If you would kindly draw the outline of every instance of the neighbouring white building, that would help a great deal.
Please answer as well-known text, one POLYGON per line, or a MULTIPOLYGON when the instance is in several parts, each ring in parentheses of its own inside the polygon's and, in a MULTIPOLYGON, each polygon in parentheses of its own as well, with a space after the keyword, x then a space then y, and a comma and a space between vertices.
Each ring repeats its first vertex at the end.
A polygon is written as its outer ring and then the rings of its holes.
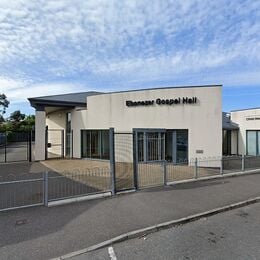
POLYGON ((222 112, 222 85, 210 85, 205 86, 190 86, 147 89, 105 93, 97 92, 89 92, 29 98, 30 103, 36 109, 35 160, 44 160, 58 154, 62 157, 103 159, 109 159, 109 129, 113 127, 115 132, 125 132, 132 133, 136 136, 135 151, 137 152, 139 161, 151 161, 164 160, 176 162, 203 157, 219 157, 223 155, 252 154, 259 154, 260 134, 260 109, 233 111, 229 114, 222 112))

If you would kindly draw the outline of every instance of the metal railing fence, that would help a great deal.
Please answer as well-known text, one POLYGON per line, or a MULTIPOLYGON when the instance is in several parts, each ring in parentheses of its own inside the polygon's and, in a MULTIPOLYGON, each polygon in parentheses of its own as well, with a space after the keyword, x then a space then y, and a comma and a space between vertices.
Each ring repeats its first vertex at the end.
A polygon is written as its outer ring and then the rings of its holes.
MULTIPOLYGON (((236 172, 243 172, 249 170, 260 170, 260 156, 238 156, 203 158, 196 158, 192 160, 177 163, 167 162, 166 160, 153 162, 136 162, 136 167, 134 159, 131 163, 127 155, 123 153, 116 155, 118 161, 114 162, 116 178, 113 178, 113 171, 111 167, 100 167, 71 171, 58 172, 54 171, 49 171, 31 174, 8 175, 1 172, 0 179, 0 211, 28 207, 43 205, 47 206, 49 202, 89 195, 93 194, 110 192, 114 195, 113 188, 120 184, 122 188, 127 187, 134 189, 139 189, 157 186, 169 185, 175 182, 223 175, 236 172), (133 172, 136 171, 137 182, 133 183, 133 172)), ((117 145, 123 144, 119 136, 117 145)), ((132 146, 129 140, 128 147, 132 146)), ((118 151, 124 151, 123 148, 118 151)))
POLYGON ((98 193, 111 191, 111 176, 109 168, 95 168, 91 169, 80 170, 71 172, 65 172, 62 174, 57 174, 53 172, 46 172, 47 176, 45 176, 45 179, 48 180, 48 201, 51 201, 75 197, 98 193))
POLYGON ((0 132, 0 163, 14 162, 25 161, 31 161, 32 159, 32 155, 33 151, 32 144, 34 141, 35 136, 34 131, 6 131, 4 132, 0 132))
POLYGON ((58 172, 47 171, 42 173, 28 174, 22 174, 16 175, 12 174, 5 176, 0 176, 0 212, 14 209, 37 206, 43 205, 47 206, 49 202, 54 201, 71 198, 93 194, 102 193, 111 191, 111 173, 109 168, 94 168, 92 169, 87 169, 79 171, 67 172, 58 173, 58 172))
POLYGON ((0 211, 3 211, 11 209, 21 208, 35 206, 43 205, 44 203, 43 199, 44 187, 44 179, 43 174, 36 174, 35 176, 27 174, 16 176, 10 175, 5 178, 0 178, 0 211))
POLYGON ((196 158, 192 159, 188 161, 184 161, 175 163, 166 161, 150 162, 138 162, 137 172, 138 178, 138 185, 137 189, 155 186, 160 186, 170 184, 174 182, 217 176, 218 176, 230 173, 242 172, 248 170, 260 169, 260 156, 229 156, 227 157, 218 157, 196 158))

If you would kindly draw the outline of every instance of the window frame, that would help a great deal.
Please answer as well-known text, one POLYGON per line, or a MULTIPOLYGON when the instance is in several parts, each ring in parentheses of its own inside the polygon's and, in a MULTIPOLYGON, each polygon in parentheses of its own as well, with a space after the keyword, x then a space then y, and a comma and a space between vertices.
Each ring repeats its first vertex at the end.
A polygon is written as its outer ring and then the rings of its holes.
POLYGON ((256 138, 255 149, 256 147, 256 155, 254 156, 259 156, 260 154, 259 140, 259 136, 260 130, 258 129, 252 130, 254 129, 249 129, 251 130, 246 130, 246 155, 250 156, 248 152, 248 133, 251 132, 255 132, 256 138))
POLYGON ((110 158, 110 146, 109 141, 110 143, 109 136, 109 129, 81 129, 80 132, 81 132, 80 135, 81 141, 80 139, 81 149, 81 157, 82 159, 99 160, 109 160, 110 158), (92 132, 96 132, 94 131, 98 132, 98 141, 99 157, 93 157, 92 154, 92 139, 91 141, 92 136, 92 132), (85 153, 87 154, 87 156, 83 156, 83 136, 84 132, 88 133, 89 135, 90 141, 89 139, 90 147, 88 147, 89 152, 85 153), (108 145, 108 156, 106 157, 104 157, 103 150, 102 146, 104 142, 103 138, 104 136, 104 134, 103 134, 106 130, 108 134, 107 136, 108 140, 107 139, 108 145))

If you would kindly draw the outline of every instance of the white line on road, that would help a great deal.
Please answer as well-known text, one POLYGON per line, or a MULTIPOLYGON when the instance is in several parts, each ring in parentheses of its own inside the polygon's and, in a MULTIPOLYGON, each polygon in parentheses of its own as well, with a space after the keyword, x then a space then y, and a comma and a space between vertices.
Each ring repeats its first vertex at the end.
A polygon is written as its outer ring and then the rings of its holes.
POLYGON ((117 260, 117 258, 114 251, 113 247, 109 247, 108 250, 109 255, 111 259, 112 260, 117 260))

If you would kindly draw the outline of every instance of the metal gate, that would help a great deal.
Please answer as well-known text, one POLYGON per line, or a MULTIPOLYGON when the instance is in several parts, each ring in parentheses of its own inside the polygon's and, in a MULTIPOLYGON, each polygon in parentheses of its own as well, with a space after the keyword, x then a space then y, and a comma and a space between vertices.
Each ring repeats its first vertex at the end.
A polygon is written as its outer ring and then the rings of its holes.
POLYGON ((34 135, 32 131, 8 131, 4 132, 0 132, 0 163, 14 162, 27 161, 31 161, 32 159, 32 144, 34 135))
POLYGON ((135 132, 136 160, 136 168, 138 183, 138 188, 143 188, 147 187, 160 186, 164 185, 165 181, 166 168, 165 159, 165 134, 161 132, 150 132, 138 131, 135 132))
POLYGON ((115 189, 117 192, 126 190, 133 189, 137 186, 135 184, 134 169, 134 155, 133 151, 134 147, 133 137, 133 133, 117 132, 115 133, 114 134, 114 160, 115 182, 115 189))
POLYGON ((50 129, 46 128, 46 153, 45 155, 46 159, 59 159, 64 158, 64 130, 62 129, 50 129))

